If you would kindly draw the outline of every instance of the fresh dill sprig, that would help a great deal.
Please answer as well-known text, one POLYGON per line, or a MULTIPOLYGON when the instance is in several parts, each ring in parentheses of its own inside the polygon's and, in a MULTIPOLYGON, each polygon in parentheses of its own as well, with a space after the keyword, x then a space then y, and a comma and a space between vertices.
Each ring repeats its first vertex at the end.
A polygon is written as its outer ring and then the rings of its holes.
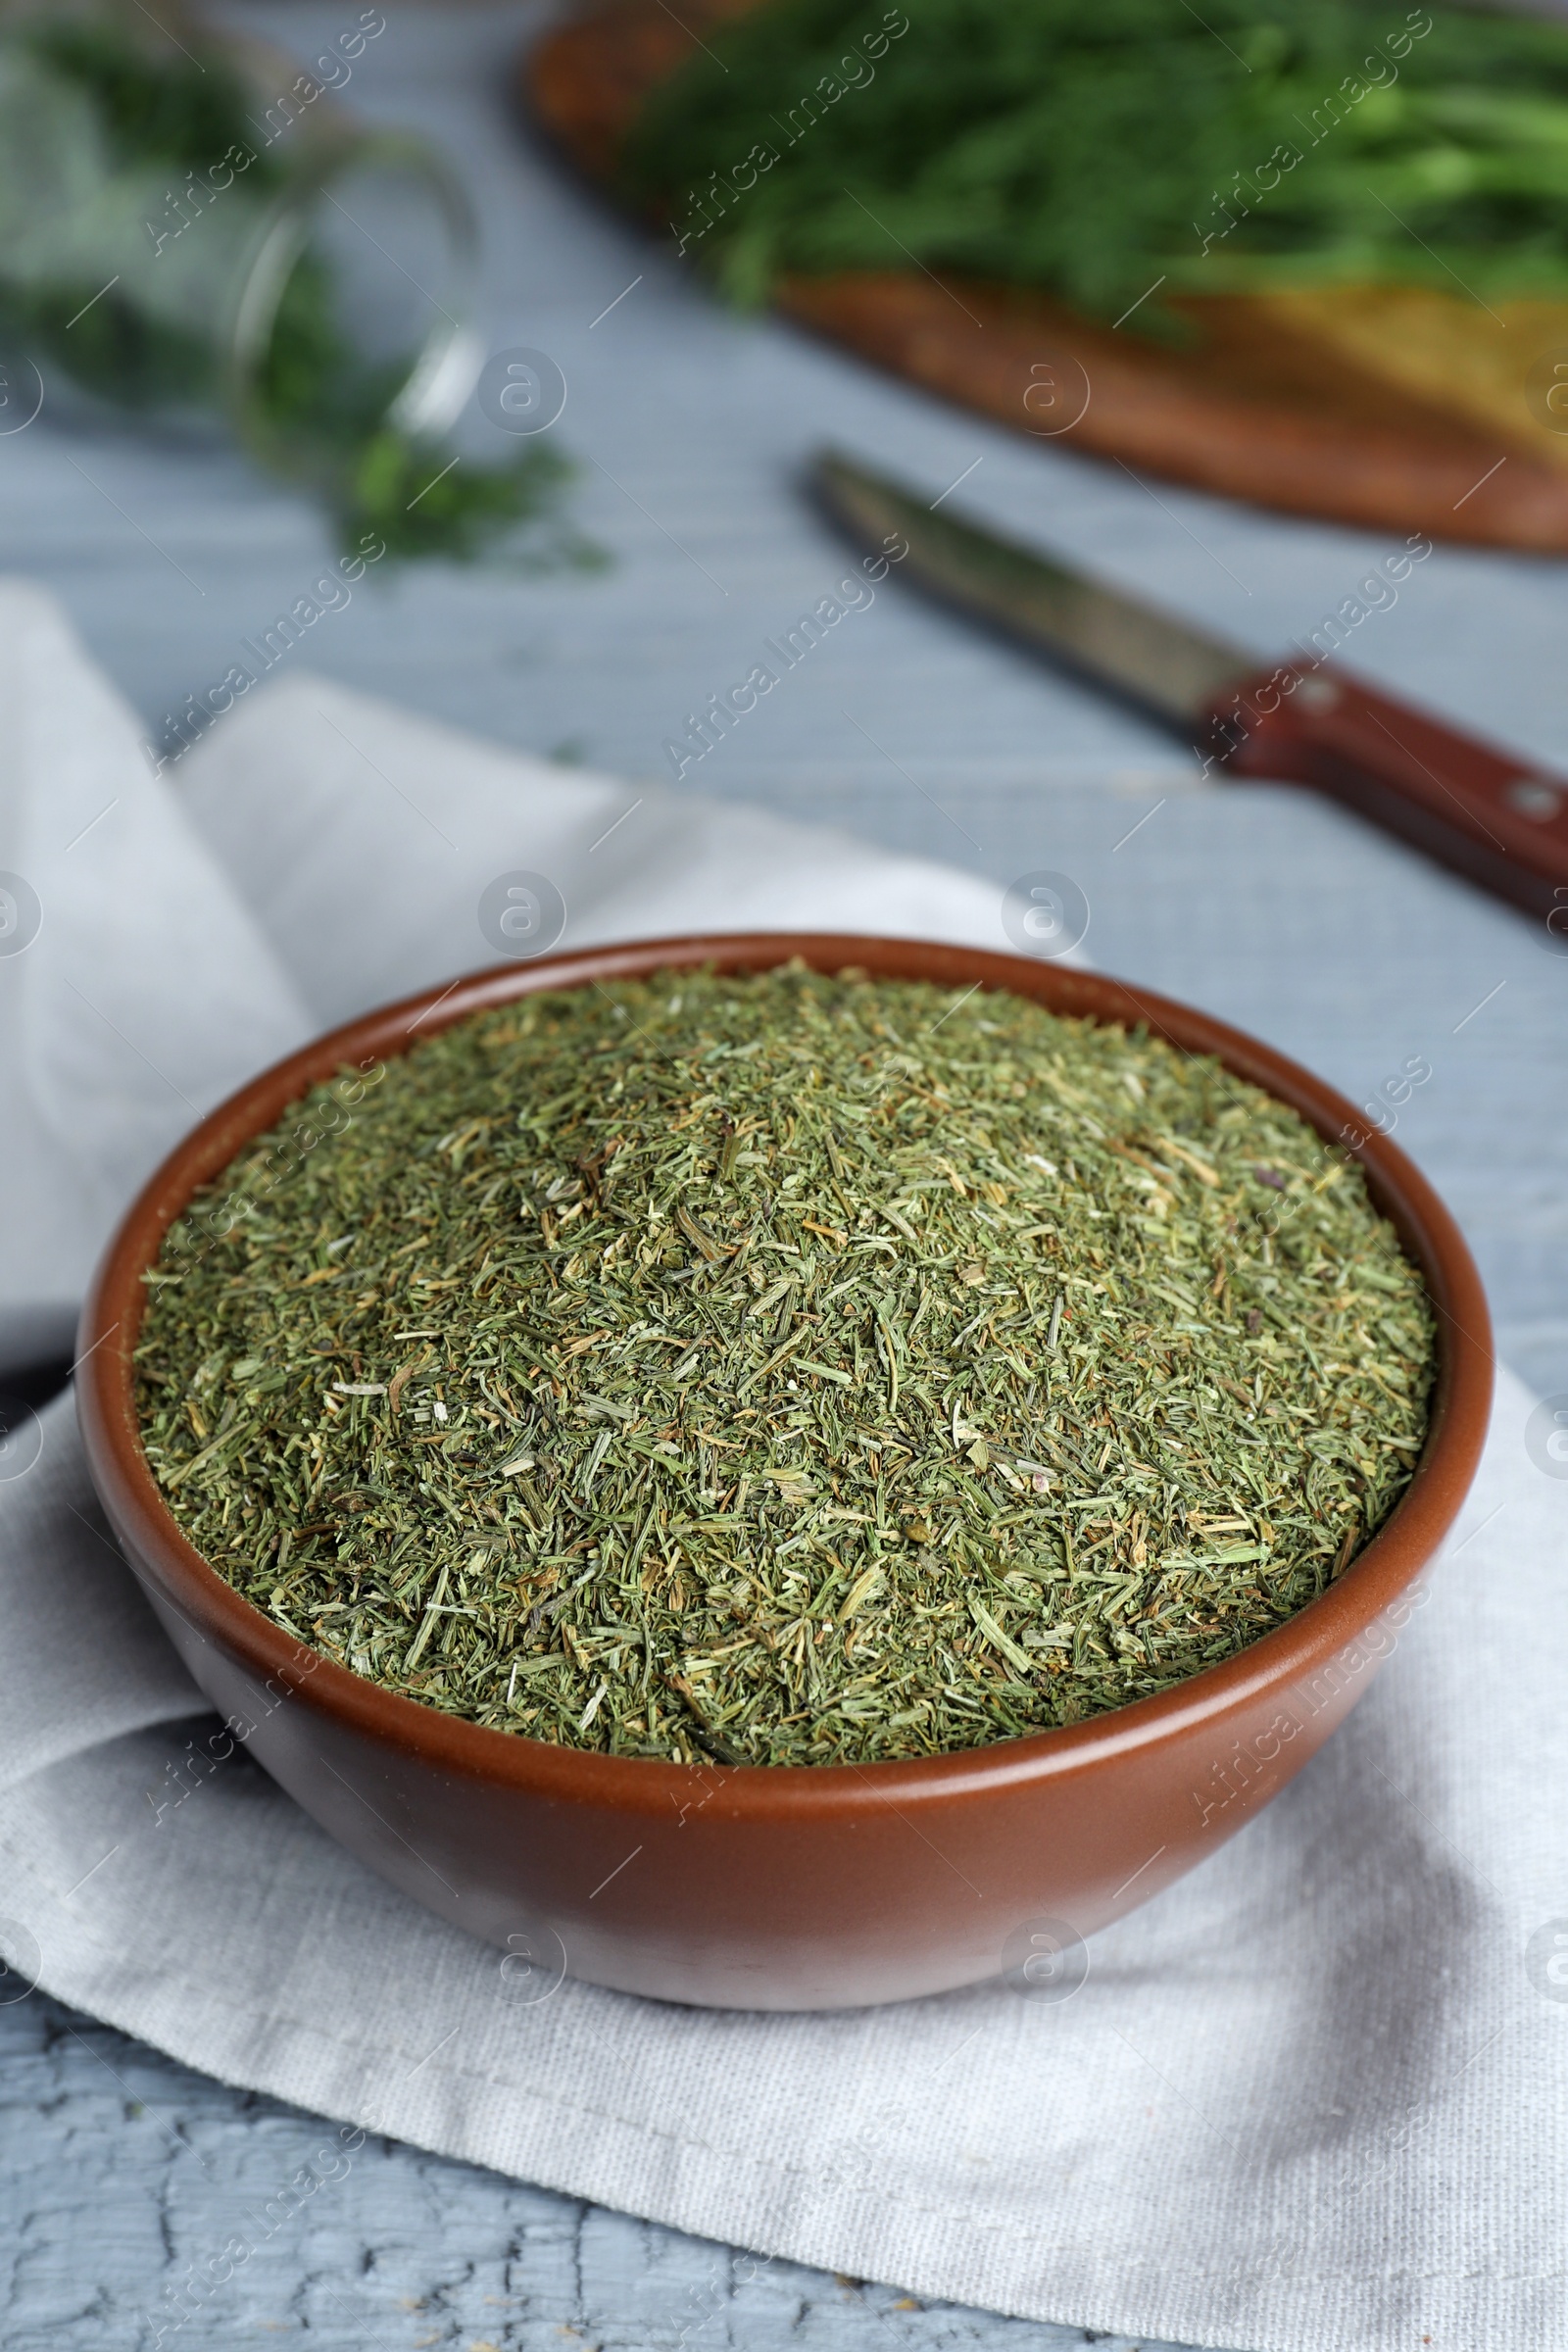
POLYGON ((1558 24, 1450 7, 1374 12, 1337 0, 1214 0, 1200 12, 1168 0, 907 0, 907 29, 889 38, 868 0, 778 0, 727 26, 645 105, 621 163, 626 192, 663 211, 735 300, 760 303, 784 275, 923 267, 1049 289, 1089 315, 1112 317, 1163 279, 1129 330, 1172 332, 1167 296, 1353 283, 1416 284, 1481 296, 1568 294, 1568 30, 1558 24))

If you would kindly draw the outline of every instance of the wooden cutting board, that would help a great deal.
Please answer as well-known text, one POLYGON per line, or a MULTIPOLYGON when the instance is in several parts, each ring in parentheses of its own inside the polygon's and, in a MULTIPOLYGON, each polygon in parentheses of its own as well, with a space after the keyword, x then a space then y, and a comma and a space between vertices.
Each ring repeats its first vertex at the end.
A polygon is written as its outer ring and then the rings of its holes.
MULTIPOLYGON (((1525 379, 1548 352, 1568 352, 1568 306, 1536 302, 1488 307, 1415 288, 1184 300, 1203 339, 1196 350, 1175 353, 1081 317, 1046 294, 893 269, 786 281, 777 306, 802 323, 927 390, 1021 430, 1123 466, 1278 510, 1389 531, 1543 553, 1568 552, 1568 441, 1533 416, 1525 379)), ((700 36, 756 0, 683 0, 678 20, 660 0, 595 0, 585 13, 551 30, 521 60, 518 98, 563 153, 599 187, 611 181, 618 149, 648 93, 689 59, 700 36)))

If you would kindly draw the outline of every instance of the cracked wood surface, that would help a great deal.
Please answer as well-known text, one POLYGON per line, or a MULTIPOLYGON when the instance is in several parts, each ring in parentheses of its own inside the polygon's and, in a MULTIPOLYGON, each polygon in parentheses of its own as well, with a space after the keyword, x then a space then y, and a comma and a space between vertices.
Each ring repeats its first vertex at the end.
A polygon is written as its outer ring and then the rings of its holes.
POLYGON ((1135 2352, 1131 2341, 918 2302, 896 2290, 754 2257, 374 2136, 345 2154, 334 2127, 276 2102, 216 2083, 36 1992, 0 2011, 0 2342, 8 2352, 149 2352, 160 2343, 193 2352, 237 2352, 300 2339, 331 2352, 1069 2352, 1095 2341, 1106 2352, 1135 2352), (189 2276, 240 2242, 253 2250, 196 2306, 181 2299, 189 2276), (302 2197, 287 2191, 314 2160, 319 2186, 302 2197))

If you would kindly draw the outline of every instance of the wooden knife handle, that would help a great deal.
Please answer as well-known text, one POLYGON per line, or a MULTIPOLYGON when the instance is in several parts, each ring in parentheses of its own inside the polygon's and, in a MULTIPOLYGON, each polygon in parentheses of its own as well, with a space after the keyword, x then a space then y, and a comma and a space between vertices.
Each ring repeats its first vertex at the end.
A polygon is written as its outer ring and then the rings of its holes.
POLYGON ((1558 779, 1378 692, 1349 673, 1284 666, 1243 679, 1210 715, 1202 748, 1232 772, 1312 785, 1493 893, 1546 920, 1553 933, 1568 942, 1568 780, 1558 779))

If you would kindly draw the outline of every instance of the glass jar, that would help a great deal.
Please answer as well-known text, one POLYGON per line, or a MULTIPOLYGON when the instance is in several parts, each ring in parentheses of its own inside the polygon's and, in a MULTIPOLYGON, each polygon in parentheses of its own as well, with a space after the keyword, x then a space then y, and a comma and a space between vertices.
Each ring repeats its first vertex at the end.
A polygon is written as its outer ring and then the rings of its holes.
POLYGON ((50 416, 136 417, 163 428, 231 428, 274 468, 318 476, 345 464, 381 428, 412 438, 443 432, 467 399, 482 352, 468 323, 477 241, 466 195, 438 154, 416 137, 360 126, 335 97, 384 19, 368 8, 307 75, 270 50, 175 20, 159 24, 111 0, 0 18, 0 348, 38 368, 50 416))

